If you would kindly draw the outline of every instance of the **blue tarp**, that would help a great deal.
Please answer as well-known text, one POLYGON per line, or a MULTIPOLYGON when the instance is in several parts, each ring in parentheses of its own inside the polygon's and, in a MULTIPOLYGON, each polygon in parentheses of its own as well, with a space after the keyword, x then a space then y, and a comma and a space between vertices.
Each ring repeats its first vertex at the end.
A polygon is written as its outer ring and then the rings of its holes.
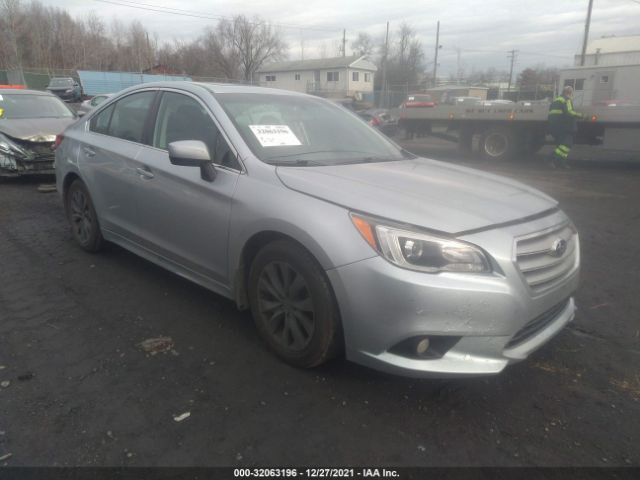
POLYGON ((142 74, 138 73, 120 72, 80 71, 79 69, 78 74, 83 90, 83 94, 91 96, 107 93, 115 93, 126 88, 143 83, 147 83, 161 81, 191 81, 190 77, 183 76, 142 74))

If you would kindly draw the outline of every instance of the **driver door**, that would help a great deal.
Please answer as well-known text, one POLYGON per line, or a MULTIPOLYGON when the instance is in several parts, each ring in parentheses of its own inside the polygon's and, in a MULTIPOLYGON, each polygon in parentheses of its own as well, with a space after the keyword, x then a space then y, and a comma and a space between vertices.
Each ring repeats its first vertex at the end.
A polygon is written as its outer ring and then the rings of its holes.
POLYGON ((142 147, 135 160, 139 174, 136 191, 139 223, 143 246, 195 276, 204 277, 226 287, 228 280, 227 250, 228 244, 228 232, 232 199, 241 170, 240 165, 217 126, 207 108, 195 97, 188 94, 164 90, 159 102, 155 124, 149 138, 150 145, 142 147), (216 166, 217 177, 211 182, 202 179, 199 168, 172 165, 167 151, 167 144, 180 140, 199 140, 205 143, 216 166))

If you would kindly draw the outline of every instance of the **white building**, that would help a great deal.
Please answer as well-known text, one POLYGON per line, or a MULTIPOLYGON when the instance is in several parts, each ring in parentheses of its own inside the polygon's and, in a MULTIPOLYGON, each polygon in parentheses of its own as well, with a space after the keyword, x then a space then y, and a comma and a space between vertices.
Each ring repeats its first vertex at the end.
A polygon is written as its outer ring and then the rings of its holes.
POLYGON ((265 65, 258 72, 260 85, 314 94, 327 97, 339 98, 350 97, 358 100, 373 94, 374 77, 377 67, 365 56, 349 56, 332 58, 279 62, 265 65))
MULTIPOLYGON (((585 66, 617 65, 636 65, 640 64, 640 35, 630 35, 628 36, 618 36, 606 37, 592 40, 588 43, 585 58, 585 66)), ((581 58, 581 54, 575 55, 575 65, 580 67, 581 58)))

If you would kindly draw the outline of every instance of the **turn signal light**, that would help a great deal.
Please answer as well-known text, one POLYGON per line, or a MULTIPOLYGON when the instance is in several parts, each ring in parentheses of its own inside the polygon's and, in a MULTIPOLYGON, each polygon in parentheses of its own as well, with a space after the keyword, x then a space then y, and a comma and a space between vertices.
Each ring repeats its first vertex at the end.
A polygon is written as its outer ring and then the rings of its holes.
POLYGON ((56 137, 55 141, 51 148, 54 150, 58 148, 64 139, 64 135, 62 134, 57 134, 56 137))

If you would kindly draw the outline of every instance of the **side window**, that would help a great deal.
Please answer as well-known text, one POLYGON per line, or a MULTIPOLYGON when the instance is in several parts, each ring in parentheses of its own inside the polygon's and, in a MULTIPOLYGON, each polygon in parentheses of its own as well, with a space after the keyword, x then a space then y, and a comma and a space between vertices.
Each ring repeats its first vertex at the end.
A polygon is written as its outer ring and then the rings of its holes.
POLYGON ((188 96, 171 92, 164 92, 159 107, 153 138, 153 146, 160 149, 166 150, 169 143, 184 140, 200 140, 206 144, 215 163, 240 170, 240 165, 235 157, 207 111, 194 99, 188 96))
POLYGON ((114 104, 105 109, 97 115, 91 118, 90 123, 90 130, 94 132, 104 134, 108 134, 109 125, 114 108, 114 104))
POLYGON ((148 91, 130 95, 116 102, 114 110, 109 127, 109 135, 126 140, 139 143, 143 143, 143 138, 145 123, 150 107, 156 92, 152 91, 148 91))

